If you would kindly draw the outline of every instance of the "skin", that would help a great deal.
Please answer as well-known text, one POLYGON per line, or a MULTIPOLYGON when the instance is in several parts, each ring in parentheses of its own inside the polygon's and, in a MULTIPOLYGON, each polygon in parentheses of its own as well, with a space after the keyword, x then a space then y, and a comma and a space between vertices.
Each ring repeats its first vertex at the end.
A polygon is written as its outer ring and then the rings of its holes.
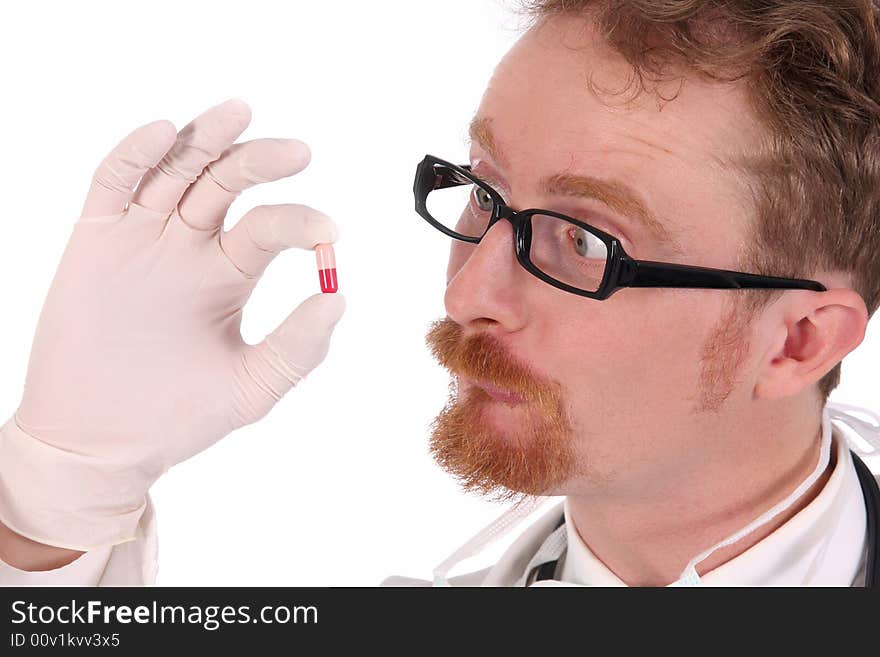
POLYGON ((70 563, 83 554, 83 552, 65 549, 36 542, 15 532, 0 521, 0 557, 4 562, 21 570, 28 571, 46 571, 59 568, 70 563))
MULTIPOLYGON (((521 268, 515 260, 511 224, 502 220, 476 246, 453 241, 447 274, 446 311, 466 336, 489 335, 538 377, 559 384, 572 428, 577 470, 564 484, 547 493, 568 496, 575 528, 592 551, 620 578, 631 585, 664 585, 676 580, 690 558, 736 531, 791 493, 818 465, 821 403, 816 382, 862 341, 867 323, 866 305, 840 272, 812 272, 830 291, 789 290, 748 323, 738 322, 731 290, 667 289, 623 289, 605 301, 582 298, 550 287, 521 268)), ((744 150, 756 148, 764 134, 750 112, 745 86, 704 82, 686 74, 677 99, 664 104, 648 93, 627 104, 629 96, 594 96, 586 84, 591 74, 600 89, 623 89, 632 69, 596 37, 590 22, 581 18, 557 17, 527 32, 498 65, 475 116, 488 121, 502 158, 496 159, 475 139, 469 155, 476 174, 494 185, 513 209, 543 207, 578 217, 622 238, 626 250, 635 258, 737 270, 738 246, 748 239, 751 210, 743 183, 722 161, 744 150), (659 221, 681 242, 681 254, 662 248, 641 227, 594 201, 548 196, 538 192, 537 180, 559 172, 619 179, 635 186, 659 221)), ((698 566, 701 574, 738 555, 810 502, 830 475, 833 463, 818 481, 788 512, 698 566)), ((489 402, 480 418, 506 439, 528 440, 522 415, 535 409, 489 402)), ((666 99, 673 96, 681 84, 677 81, 659 89, 666 99)))

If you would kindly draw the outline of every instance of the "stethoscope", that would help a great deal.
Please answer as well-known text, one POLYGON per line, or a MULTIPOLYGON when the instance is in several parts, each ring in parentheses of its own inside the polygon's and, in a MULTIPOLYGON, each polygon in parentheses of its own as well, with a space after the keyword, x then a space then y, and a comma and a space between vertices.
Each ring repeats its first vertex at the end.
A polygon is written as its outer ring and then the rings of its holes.
MULTIPOLYGON (((855 453, 851 452, 865 502, 867 523, 867 557, 865 567, 865 587, 871 588, 875 586, 877 574, 880 570, 880 555, 877 548, 878 520, 880 513, 880 489, 874 477, 869 469, 855 453)), ((537 566, 535 581, 555 579, 558 562, 558 558, 537 566)), ((564 522, 564 514, 556 526, 557 530, 564 522)))

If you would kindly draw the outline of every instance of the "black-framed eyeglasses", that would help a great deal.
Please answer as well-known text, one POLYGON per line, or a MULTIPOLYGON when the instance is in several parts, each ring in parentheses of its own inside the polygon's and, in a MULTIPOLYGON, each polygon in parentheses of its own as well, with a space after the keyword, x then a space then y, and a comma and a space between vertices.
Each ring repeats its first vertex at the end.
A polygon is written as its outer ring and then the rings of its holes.
POLYGON ((733 289, 749 288, 827 290, 816 281, 765 276, 727 270, 633 259, 627 254, 618 238, 577 219, 545 209, 514 210, 506 205, 499 193, 472 173, 469 165, 456 165, 427 154, 416 170, 414 189, 416 212, 437 229, 455 239, 476 244, 498 220, 507 219, 513 226, 516 258, 522 267, 546 283, 573 294, 600 300, 606 299, 619 289, 630 287, 659 287, 733 289))

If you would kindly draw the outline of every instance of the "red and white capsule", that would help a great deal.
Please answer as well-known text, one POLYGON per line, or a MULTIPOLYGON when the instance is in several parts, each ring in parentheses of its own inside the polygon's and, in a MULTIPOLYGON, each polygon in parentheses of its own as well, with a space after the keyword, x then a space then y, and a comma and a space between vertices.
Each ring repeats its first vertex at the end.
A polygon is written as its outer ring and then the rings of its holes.
POLYGON ((336 266, 335 253, 332 244, 326 243, 316 245, 315 250, 321 291, 324 293, 335 293, 338 289, 337 271, 336 266))

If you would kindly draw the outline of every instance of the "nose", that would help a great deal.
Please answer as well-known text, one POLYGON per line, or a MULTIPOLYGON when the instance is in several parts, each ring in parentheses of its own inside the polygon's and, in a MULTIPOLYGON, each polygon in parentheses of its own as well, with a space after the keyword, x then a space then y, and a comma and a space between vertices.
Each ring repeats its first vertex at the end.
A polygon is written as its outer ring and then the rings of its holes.
POLYGON ((447 285, 444 302, 448 316, 462 327, 485 329, 491 327, 507 331, 516 331, 526 324, 526 314, 524 289, 528 282, 524 279, 530 276, 517 262, 513 244, 513 228, 510 221, 500 219, 489 229, 478 245, 454 240, 451 247, 447 275, 447 285))

